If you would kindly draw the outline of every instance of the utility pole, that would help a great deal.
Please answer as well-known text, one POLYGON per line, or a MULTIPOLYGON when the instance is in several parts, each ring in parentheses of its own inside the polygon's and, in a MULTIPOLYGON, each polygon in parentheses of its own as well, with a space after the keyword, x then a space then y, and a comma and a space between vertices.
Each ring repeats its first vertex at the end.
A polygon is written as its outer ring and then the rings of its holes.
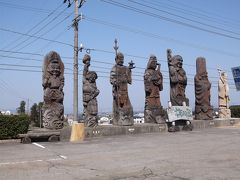
POLYGON ((78 122, 78 0, 75 0, 74 12, 75 16, 73 25, 74 29, 74 65, 73 69, 74 81, 73 98, 73 120, 74 122, 78 122))
POLYGON ((30 113, 29 108, 29 97, 27 100, 27 112, 28 116, 30 114, 29 111, 30 113))
POLYGON ((41 113, 42 109, 42 108, 43 107, 39 106, 39 118, 40 128, 43 128, 41 127, 42 125, 42 116, 41 118, 42 115, 42 111, 41 113))
MULTIPOLYGON (((82 17, 78 15, 78 9, 81 8, 85 0, 80 0, 80 5, 78 0, 74 0, 74 18, 73 22, 74 34, 74 54, 73 73, 73 79, 74 83, 73 94, 73 122, 70 140, 71 142, 78 141, 82 141, 84 138, 84 123, 80 122, 78 122, 78 50, 79 52, 78 43, 78 25, 79 19, 80 21, 82 17)), ((68 1, 68 7, 72 6, 71 5, 70 0, 65 0, 64 1, 65 4, 68 1)))
MULTIPOLYGON (((76 124, 78 121, 78 52, 79 50, 78 45, 78 22, 81 18, 81 16, 79 20, 78 9, 82 7, 82 6, 85 1, 86 0, 80 0, 80 5, 78 0, 74 0, 74 18, 72 26, 73 26, 74 30, 74 55, 73 72, 73 79, 74 83, 73 94, 73 120, 76 124)), ((70 0, 64 0, 63 4, 64 3, 68 2, 68 8, 71 7, 72 4, 71 4, 70 0)))

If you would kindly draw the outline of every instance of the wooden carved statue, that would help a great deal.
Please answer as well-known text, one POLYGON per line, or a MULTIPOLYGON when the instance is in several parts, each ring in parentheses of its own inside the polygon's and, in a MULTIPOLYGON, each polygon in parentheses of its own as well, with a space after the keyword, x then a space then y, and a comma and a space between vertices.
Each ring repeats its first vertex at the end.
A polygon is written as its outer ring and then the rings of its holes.
POLYGON ((130 63, 128 67, 124 65, 124 55, 120 52, 118 52, 115 59, 116 63, 113 67, 110 74, 110 83, 112 84, 113 102, 113 125, 123 125, 121 126, 133 125, 134 122, 133 117, 133 110, 128 94, 128 84, 132 84, 132 75, 131 70, 133 67, 131 63, 130 63))
POLYGON ((220 78, 218 84, 218 95, 219 111, 219 118, 230 118, 231 116, 231 112, 229 108, 229 100, 230 102, 229 93, 229 86, 227 80, 227 76, 226 72, 220 71, 219 70, 220 78))
POLYGON ((89 71, 90 62, 91 58, 90 55, 86 54, 83 59, 84 66, 83 75, 83 102, 84 110, 83 114, 85 122, 85 126, 90 127, 94 127, 98 125, 98 107, 97 98, 95 98, 99 95, 99 91, 97 88, 96 84, 96 80, 98 77, 95 71, 89 71))
POLYGON ((195 119, 200 120, 209 120, 213 119, 213 109, 211 105, 210 104, 210 100, 211 96, 210 92, 211 88, 211 84, 208 79, 208 74, 206 68, 206 62, 205 58, 201 57, 198 57, 196 61, 196 74, 194 79, 195 89, 195 119))
POLYGON ((160 93, 163 89, 163 77, 161 72, 160 71, 160 64, 157 63, 157 59, 156 56, 152 55, 149 59, 144 75, 145 95, 145 108, 144 115, 145 123, 165 123, 164 114, 163 108, 162 108, 160 100, 160 93))
POLYGON ((185 89, 187 85, 187 78, 185 70, 182 68, 183 60, 181 56, 179 55, 172 56, 171 51, 169 48, 167 51, 168 66, 169 68, 170 90, 170 100, 172 105, 175 106, 182 106, 184 101, 188 107, 189 103, 189 99, 186 97, 185 93, 185 89))
POLYGON ((63 88, 64 86, 64 65, 58 53, 53 51, 51 51, 45 56, 44 60, 43 69, 42 84, 44 92, 43 116, 43 126, 48 129, 59 129, 63 128, 64 112, 63 100, 64 98, 63 88))

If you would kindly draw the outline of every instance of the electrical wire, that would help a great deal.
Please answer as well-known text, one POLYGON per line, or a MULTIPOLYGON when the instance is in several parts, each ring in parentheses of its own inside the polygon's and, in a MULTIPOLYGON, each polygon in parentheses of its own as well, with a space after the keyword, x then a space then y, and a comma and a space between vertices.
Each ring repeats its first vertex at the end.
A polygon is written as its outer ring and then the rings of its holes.
MULTIPOLYGON (((236 23, 237 23, 237 21, 239 26, 240 22, 235 19, 234 20, 229 18, 225 16, 222 16, 222 14, 216 13, 215 13, 212 11, 206 11, 205 9, 201 9, 196 7, 190 6, 189 4, 185 3, 182 2, 184 1, 178 2, 180 1, 168 0, 168 2, 170 2, 174 4, 176 4, 182 7, 188 8, 192 10, 197 10, 199 12, 200 10, 201 14, 208 15, 212 15, 216 18, 222 21, 226 22, 231 21, 231 22, 236 23), (229 21, 226 21, 227 20, 229 21)), ((160 2, 157 0, 152 0, 155 2, 160 2)), ((214 18, 211 16, 209 16, 209 18, 214 18)), ((195 12, 197 11, 192 11, 195 12)))
MULTIPOLYGON (((157 7, 159 8, 163 8, 174 11, 175 13, 178 12, 179 12, 184 15, 189 15, 198 19, 203 20, 209 21, 209 22, 218 24, 222 26, 231 27, 235 29, 236 31, 236 26, 238 30, 239 29, 239 25, 234 24, 228 21, 226 21, 226 17, 222 18, 219 18, 219 14, 218 16, 211 16, 211 13, 209 12, 205 13, 203 9, 199 9, 194 11, 194 8, 187 9, 186 7, 187 7, 186 5, 179 7, 177 7, 173 5, 167 4, 161 1, 155 0, 151 1, 143 0, 142 1, 157 7)), ((171 4, 171 1, 168 1, 168 3, 170 2, 171 4)))
POLYGON ((0 88, 1 88, 3 93, 8 92, 6 93, 11 93, 11 95, 16 97, 20 99, 24 99, 27 100, 27 98, 26 98, 19 93, 19 91, 15 90, 18 88, 14 88, 16 87, 10 85, 9 83, 9 79, 7 83, 5 80, 4 80, 0 78, 1 85, 0 88))
MULTIPOLYGON (((20 69, 13 68, 15 69, 11 68, 0 68, 0 70, 12 71, 27 72, 31 72, 38 73, 43 71, 34 70, 20 69)), ((143 82, 143 79, 139 79, 133 78, 132 80, 140 82, 143 82)), ((98 77, 107 78, 109 78, 109 76, 99 75, 98 76, 98 77)), ((231 88, 232 89, 236 88, 235 87, 233 84, 229 84, 229 85, 231 88)), ((66 72, 63 74, 70 75, 74 75, 71 73, 66 72)), ((190 83, 192 82, 188 83, 188 85, 193 86, 194 86, 194 83, 190 83)), ((212 87, 216 88, 219 86, 215 85, 212 85, 212 87)), ((169 84, 169 82, 162 82, 165 84, 169 84)), ((80 76, 82 76, 81 72, 79 75, 80 76)))
MULTIPOLYGON (((63 42, 49 39, 40 37, 39 36, 31 35, 24 33, 19 32, 4 28, 1 28, 0 26, 0 30, 3 31, 16 34, 22 35, 30 37, 39 39, 44 40, 50 42, 52 42, 65 45, 73 47, 73 45, 63 42)), ((8 51, 10 51, 9 49, 8 51)))
POLYGON ((187 18, 183 16, 172 13, 168 11, 162 10, 158 8, 145 4, 138 2, 137 2, 133 0, 128 0, 128 1, 144 7, 147 8, 151 8, 149 9, 155 10, 161 12, 163 12, 170 15, 186 20, 197 24, 200 25, 206 26, 214 29, 223 31, 229 33, 235 34, 236 35, 240 35, 240 33, 235 32, 230 30, 224 29, 220 27, 216 27, 216 26, 208 24, 198 21, 188 18, 187 18))
POLYGON ((180 21, 163 16, 147 11, 145 11, 141 9, 136 8, 132 6, 131 6, 121 3, 111 0, 100 0, 103 2, 125 9, 139 13, 145 15, 159 19, 170 22, 177 24, 194 29, 201 31, 202 31, 216 35, 232 39, 239 41, 240 39, 239 37, 238 37, 223 33, 204 28, 191 24, 180 21))
MULTIPOLYGON (((55 13, 63 4, 62 3, 52 11, 45 17, 40 21, 32 27, 25 33, 28 34, 38 27, 40 25, 55 13)), ((14 40, 10 42, 10 43, 3 47, 3 49, 6 49, 7 48, 14 43, 15 45, 16 43, 17 42, 23 38, 21 37, 25 37, 22 35, 21 36, 14 40)))
POLYGON ((42 9, 43 8, 38 8, 27 6, 17 4, 16 6, 16 4, 12 4, 8 2, 8 4, 5 0, 5 2, 0 2, 0 5, 3 7, 13 8, 22 10, 26 10, 35 12, 48 13, 49 13, 50 10, 42 9))
MULTIPOLYGON (((37 37, 25 45, 20 48, 17 49, 17 51, 21 50, 30 45, 31 44, 35 43, 36 41, 50 32, 59 25, 71 16, 73 13, 72 13, 68 15, 64 18, 64 19, 60 21, 56 24, 54 25, 50 28, 48 28, 50 29, 40 35, 41 36, 37 37)), ((66 46, 68 44, 69 45, 71 44, 65 43, 66 46)), ((53 42, 52 40, 51 42, 53 42)))
MULTIPOLYGON (((162 36, 148 32, 125 26, 113 23, 98 19, 85 16, 84 20, 106 26, 114 28, 120 30, 136 34, 139 34, 143 36, 152 38, 157 39, 163 40, 168 42, 170 41, 174 43, 189 47, 197 49, 201 49, 205 51, 212 52, 238 58, 240 57, 240 55, 225 51, 212 48, 206 47, 199 45, 191 43, 189 43, 171 38, 162 36)), ((112 53, 111 51, 110 53, 112 53)))
MULTIPOLYGON (((20 42, 10 49, 13 49, 20 50, 32 43, 32 41, 23 47, 21 48, 15 49, 18 47, 22 45, 33 37, 37 35, 40 32, 46 28, 51 24, 57 19, 61 16, 60 15, 64 13, 68 8, 67 7, 65 8, 56 15, 56 16, 49 20, 50 21, 35 32, 33 34, 23 33, 30 36, 27 37, 29 38, 27 38, 21 42, 20 42)), ((44 37, 42 36, 49 32, 55 28, 56 28, 55 26, 59 25, 61 23, 69 17, 70 17, 71 14, 67 16, 56 25, 51 28, 51 29, 44 33, 38 36, 38 38, 36 40, 42 37, 44 37)))
MULTIPOLYGON (((18 51, 8 51, 0 49, 0 52, 12 52, 18 54, 20 54, 35 55, 44 57, 46 55, 35 53, 24 52, 18 51)), ((90 49, 92 50, 90 51, 95 51, 99 52, 115 54, 115 52, 94 48, 84 48, 87 52, 90 49)), ((149 57, 138 56, 136 55, 129 54, 125 54, 125 56, 133 57, 148 60, 149 57)), ((94 62, 102 64, 114 65, 114 63, 111 63, 103 61, 93 59, 92 62, 94 62)), ((208 67, 208 70, 212 70, 217 71, 217 68, 212 67, 208 67)), ((2 56, 12 58, 19 58, 15 56, 10 56, 0 55, 0 57, 2 56)), ((195 67, 195 65, 189 64, 184 64, 184 66, 195 67)), ((61 58, 72 59, 72 57, 65 56, 61 56, 61 58)), ((140 69, 145 69, 145 67, 138 67, 138 66, 135 68, 140 69)), ((160 70, 163 72, 168 72, 168 70, 160 70)), ((25 58, 28 60, 35 59, 33 58, 25 58)), ((225 70, 223 71, 231 73, 231 71, 225 70)), ((166 62, 168 61, 162 60, 160 60, 166 62)), ((25 59, 21 57, 21 59, 22 59, 24 60, 25 59)), ((82 60, 80 57, 79 60, 82 60)), ((66 63, 69 64, 73 64, 71 63, 66 63)), ((159 59, 158 61, 160 61, 159 59)))
MULTIPOLYGON (((0 66, 20 67, 35 68, 40 68, 43 66, 23 65, 13 64, 3 63, 5 64, 1 63, 0 62, 0 66)), ((131 75, 134 77, 142 77, 144 76, 144 72, 139 72, 139 74, 136 74, 135 71, 133 71, 134 73, 131 75)), ((111 70, 110 68, 106 68, 104 69, 109 70, 109 71, 99 71, 101 70, 95 71, 98 73, 109 74, 110 70, 111 70)), ((165 74, 163 77, 163 79, 169 79, 168 74, 165 74)), ((72 70, 74 69, 65 67, 65 69, 70 70, 72 72, 74 71, 72 70)), ((91 67, 96 68, 100 68, 102 70, 102 67, 95 66, 91 66, 91 67)), ((219 82, 217 81, 211 81, 211 82, 216 84, 219 82)), ((193 82, 193 78, 192 80, 191 78, 189 82, 193 82)), ((82 65, 82 67, 85 65, 80 64, 81 67, 82 65)), ((230 83, 228 83, 231 85, 234 85, 230 83)), ((78 72, 81 73, 81 70, 78 72)), ((190 75, 188 74, 187 74, 188 76, 190 75)), ((195 76, 194 74, 193 77, 195 76)), ((209 78, 211 78, 210 76, 209 78)))

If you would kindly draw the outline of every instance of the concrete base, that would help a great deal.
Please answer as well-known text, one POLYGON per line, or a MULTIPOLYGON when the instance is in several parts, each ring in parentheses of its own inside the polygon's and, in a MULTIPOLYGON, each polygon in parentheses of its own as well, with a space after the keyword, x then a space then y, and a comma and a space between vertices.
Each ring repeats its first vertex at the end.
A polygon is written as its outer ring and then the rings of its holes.
MULTIPOLYGON (((123 126, 105 125, 101 125, 94 128, 85 127, 85 138, 89 138, 105 136, 123 135, 127 135, 145 133, 155 133, 168 132, 168 129, 166 124, 152 124, 144 123, 142 124, 138 124, 131 126, 123 126)), ((224 119, 204 120, 192 120, 191 122, 195 130, 196 129, 200 129, 216 127, 227 126, 232 126, 238 124, 240 124, 240 118, 233 118, 229 119, 224 119)), ((68 141, 70 140, 71 132, 72 127, 65 127, 67 128, 63 128, 60 132, 60 141, 68 141)))
POLYGON ((73 123, 72 127, 71 128, 71 134, 70 139, 69 137, 70 142, 76 142, 83 141, 85 137, 85 132, 84 123, 73 123))
MULTIPOLYGON (((88 138, 105 136, 124 135, 136 134, 143 133, 163 132, 165 132, 167 131, 167 125, 165 124, 149 124, 146 123, 142 124, 138 124, 131 126, 125 126, 105 125, 100 125, 96 127, 92 128, 88 127, 85 127, 85 137, 88 138)), ((60 132, 60 140, 63 141, 69 141, 71 134, 71 127, 65 127, 67 128, 63 128, 60 132)))
POLYGON ((218 118, 217 119, 209 120, 195 120, 191 121, 194 127, 194 129, 198 129, 209 128, 215 127, 232 126, 238 124, 240 124, 240 118, 232 118, 228 119, 218 118))

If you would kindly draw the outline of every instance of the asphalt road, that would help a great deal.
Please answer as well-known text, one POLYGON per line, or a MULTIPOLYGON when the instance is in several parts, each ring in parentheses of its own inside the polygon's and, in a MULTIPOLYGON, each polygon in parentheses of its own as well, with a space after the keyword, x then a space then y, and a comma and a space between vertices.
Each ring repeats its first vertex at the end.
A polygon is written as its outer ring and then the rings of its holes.
POLYGON ((54 143, 44 142, 39 142, 36 144, 23 144, 15 142, 7 143, 0 143, 0 179, 6 180, 31 179, 37 180, 58 179, 68 180, 75 179, 118 180, 139 180, 143 179, 170 180, 240 180, 240 127, 230 128, 217 128, 188 132, 166 133, 142 134, 127 136, 106 137, 90 139, 80 143, 58 142, 54 143))

